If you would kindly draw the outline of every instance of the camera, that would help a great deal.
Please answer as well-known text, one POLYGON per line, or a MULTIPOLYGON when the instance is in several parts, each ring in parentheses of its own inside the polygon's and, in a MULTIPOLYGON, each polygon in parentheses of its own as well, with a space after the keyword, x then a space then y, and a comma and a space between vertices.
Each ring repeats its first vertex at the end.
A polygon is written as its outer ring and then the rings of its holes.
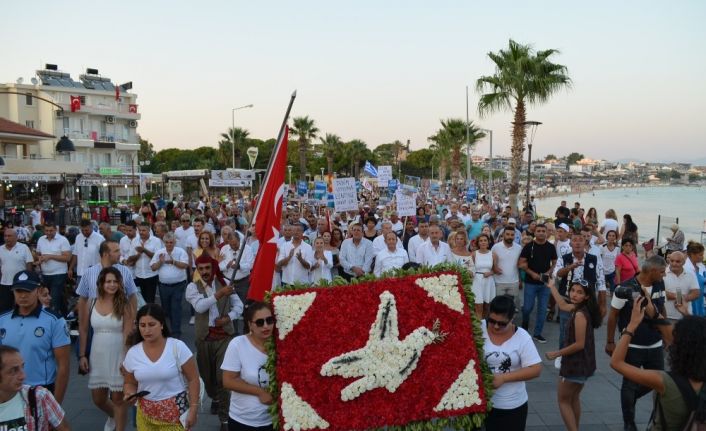
POLYGON ((540 274, 540 281, 543 283, 548 283, 548 282, 550 279, 549 275, 545 274, 540 274))
MULTIPOLYGON (((633 301, 639 297, 645 297, 645 292, 638 286, 617 286, 614 292, 614 296, 621 299, 629 301, 633 301)), ((641 307, 644 308, 647 306, 647 301, 643 301, 641 307)))

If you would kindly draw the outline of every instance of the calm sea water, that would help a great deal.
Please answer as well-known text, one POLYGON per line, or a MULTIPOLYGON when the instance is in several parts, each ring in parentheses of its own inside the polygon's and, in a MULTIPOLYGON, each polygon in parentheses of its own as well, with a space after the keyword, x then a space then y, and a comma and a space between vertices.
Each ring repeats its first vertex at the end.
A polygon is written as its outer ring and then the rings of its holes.
POLYGON ((669 217, 666 228, 663 226, 660 232, 660 243, 666 235, 670 235, 669 227, 672 223, 673 218, 679 218, 679 224, 687 239, 700 240, 702 231, 706 230, 706 187, 669 186, 661 187, 618 188, 585 193, 547 198, 538 201, 537 210, 540 215, 552 216, 562 200, 566 200, 570 209, 577 200, 586 211, 593 206, 597 209, 599 222, 603 220, 605 211, 611 208, 615 210, 621 223, 623 214, 630 214, 637 225, 640 238, 643 242, 657 235, 658 216, 669 217))

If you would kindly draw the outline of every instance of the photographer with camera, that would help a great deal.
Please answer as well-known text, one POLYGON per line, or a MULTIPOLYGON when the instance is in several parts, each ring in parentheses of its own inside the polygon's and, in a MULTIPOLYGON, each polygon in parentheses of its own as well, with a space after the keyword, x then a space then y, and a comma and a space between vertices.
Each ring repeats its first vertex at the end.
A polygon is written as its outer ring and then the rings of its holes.
POLYGON ((706 388, 704 384, 706 377, 706 363, 703 359, 703 353, 706 348, 706 320, 702 317, 688 316, 688 309, 685 304, 677 304, 677 310, 685 317, 673 327, 668 324, 659 326, 668 345, 668 358, 671 371, 667 372, 644 369, 626 362, 630 347, 640 327, 645 323, 643 319, 648 314, 646 305, 649 301, 646 297, 638 296, 632 303, 630 319, 622 333, 611 359, 610 366, 627 379, 655 392, 654 408, 648 429, 652 431, 699 429, 706 423, 706 388))
MULTIPOLYGON (((663 343, 662 336, 658 327, 652 323, 664 317, 665 290, 663 279, 667 265, 665 260, 659 256, 652 256, 643 263, 640 273, 616 287, 612 301, 607 326, 607 339, 605 350, 608 355, 612 355, 616 347, 614 342, 616 325, 621 333, 625 332, 631 320, 634 300, 641 296, 647 299, 640 304, 645 308, 646 320, 641 321, 634 330, 628 331, 631 335, 629 344, 625 358, 626 363, 638 368, 654 370, 664 370, 663 343)), ((638 399, 651 391, 650 387, 644 386, 630 379, 624 375, 621 388, 621 405, 625 430, 636 430, 635 419, 635 405, 638 399)))

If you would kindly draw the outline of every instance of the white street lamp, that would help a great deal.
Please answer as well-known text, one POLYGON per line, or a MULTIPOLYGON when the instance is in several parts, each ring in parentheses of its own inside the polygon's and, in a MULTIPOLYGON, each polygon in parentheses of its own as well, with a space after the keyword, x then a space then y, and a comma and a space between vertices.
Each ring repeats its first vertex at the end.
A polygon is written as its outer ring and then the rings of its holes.
POLYGON ((254 104, 247 104, 249 105, 244 105, 236 108, 232 108, 232 126, 231 130, 232 150, 232 166, 235 170, 235 144, 234 140, 235 136, 234 137, 235 121, 234 122, 235 115, 235 111, 248 108, 253 108, 254 104))

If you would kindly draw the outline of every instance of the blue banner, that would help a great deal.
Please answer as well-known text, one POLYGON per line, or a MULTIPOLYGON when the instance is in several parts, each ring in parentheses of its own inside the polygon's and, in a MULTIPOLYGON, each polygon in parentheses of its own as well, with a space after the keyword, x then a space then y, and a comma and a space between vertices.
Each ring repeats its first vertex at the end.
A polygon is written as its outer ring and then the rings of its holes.
POLYGON ((398 186, 398 180, 396 179, 392 179, 388 181, 388 187, 391 193, 394 193, 396 190, 398 186))
POLYGON ((477 190, 475 186, 472 186, 467 189, 466 200, 469 201, 469 202, 474 200, 477 199, 477 190))
POLYGON ((314 198, 317 199, 323 199, 327 192, 327 186, 325 182, 321 181, 315 181, 314 194, 314 198))
POLYGON ((300 196, 304 196, 307 194, 308 186, 306 181, 302 180, 297 182, 297 192, 300 196))

